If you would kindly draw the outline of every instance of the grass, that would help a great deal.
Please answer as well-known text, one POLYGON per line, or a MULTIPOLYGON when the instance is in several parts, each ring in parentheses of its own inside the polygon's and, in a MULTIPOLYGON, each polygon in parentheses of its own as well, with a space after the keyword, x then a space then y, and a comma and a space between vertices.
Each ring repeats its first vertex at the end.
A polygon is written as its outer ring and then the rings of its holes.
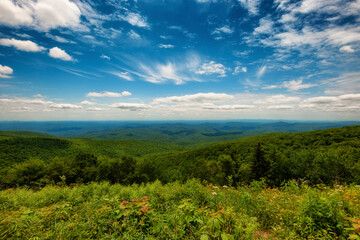
POLYGON ((25 188, 9 189, 0 192, 0 239, 162 239, 306 239, 359 239, 357 228, 360 221, 360 186, 309 187, 305 184, 290 182, 281 188, 266 188, 262 182, 254 182, 249 186, 235 188, 202 184, 198 181, 192 180, 184 184, 174 183, 163 185, 159 182, 142 185, 125 186, 103 182, 69 187, 49 186, 37 191, 25 188))

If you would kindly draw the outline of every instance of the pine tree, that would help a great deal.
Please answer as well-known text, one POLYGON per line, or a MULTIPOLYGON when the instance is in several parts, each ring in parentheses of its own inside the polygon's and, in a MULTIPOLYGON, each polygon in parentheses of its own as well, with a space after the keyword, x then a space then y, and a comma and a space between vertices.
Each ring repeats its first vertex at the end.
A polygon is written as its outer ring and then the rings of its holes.
POLYGON ((270 170, 270 162, 265 156, 265 152, 261 144, 262 143, 258 143, 254 151, 253 160, 252 172, 255 180, 259 180, 264 177, 266 177, 267 172, 270 170))

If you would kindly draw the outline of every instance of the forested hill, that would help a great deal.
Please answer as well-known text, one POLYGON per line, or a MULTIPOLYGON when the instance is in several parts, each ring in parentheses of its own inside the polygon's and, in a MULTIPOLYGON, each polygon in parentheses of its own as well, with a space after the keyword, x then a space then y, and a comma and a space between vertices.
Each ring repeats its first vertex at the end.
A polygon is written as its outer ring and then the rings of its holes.
POLYGON ((299 133, 273 133, 214 144, 210 146, 188 150, 183 150, 177 145, 145 141, 131 140, 72 139, 38 136, 28 133, 28 137, 18 137, 16 133, 0 133, 0 156, 2 167, 0 174, 0 187, 8 187, 26 185, 33 185, 40 186, 50 183, 57 183, 61 181, 67 184, 78 182, 105 181, 126 184, 150 182, 158 179, 164 183, 176 181, 184 182, 189 179, 194 178, 217 184, 236 185, 248 184, 254 180, 262 180, 272 186, 280 186, 284 181, 293 180, 306 181, 310 184, 323 184, 330 185, 338 183, 351 183, 360 184, 360 125, 299 133))
POLYGON ((46 134, 32 132, 16 131, 0 131, 0 167, 4 167, 23 162, 33 158, 37 158, 47 162, 56 157, 69 158, 73 158, 81 152, 90 154, 112 158, 119 158, 125 155, 130 155, 136 157, 159 152, 182 149, 182 147, 172 144, 161 143, 154 141, 132 140, 110 140, 88 139, 78 139, 62 138, 46 134))
POLYGON ((326 184, 360 182, 360 125, 299 133, 274 133, 240 139, 197 149, 169 154, 157 154, 148 159, 154 167, 154 176, 165 182, 170 181, 187 179, 192 177, 222 184, 248 183, 254 179, 265 178, 271 185, 279 185, 284 181, 291 179, 301 179, 309 181, 313 184, 326 184))

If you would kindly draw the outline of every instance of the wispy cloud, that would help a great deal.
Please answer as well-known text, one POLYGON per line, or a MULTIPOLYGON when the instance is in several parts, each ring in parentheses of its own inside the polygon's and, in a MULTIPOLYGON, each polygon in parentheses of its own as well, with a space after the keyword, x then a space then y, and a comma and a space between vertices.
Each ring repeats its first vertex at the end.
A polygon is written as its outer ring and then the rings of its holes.
POLYGON ((356 51, 349 45, 345 45, 347 46, 344 46, 339 49, 341 52, 353 53, 356 51))
POLYGON ((108 56, 103 54, 99 57, 103 59, 109 60, 112 59, 108 56))
POLYGON ((136 40, 141 39, 141 36, 133 30, 131 30, 128 34, 128 36, 132 39, 136 40))
POLYGON ((316 84, 309 84, 311 83, 305 84, 302 82, 304 81, 300 79, 298 80, 294 80, 286 82, 284 82, 282 86, 290 91, 296 91, 298 90, 310 88, 316 86, 316 84))
POLYGON ((354 93, 359 93, 360 91, 360 72, 348 72, 350 73, 345 73, 339 76, 334 78, 330 78, 322 80, 320 83, 325 89, 324 93, 326 94, 333 95, 345 94, 354 93))
POLYGON ((267 66, 262 66, 257 72, 256 74, 257 78, 261 78, 265 73, 267 69, 267 66))
POLYGON ((114 92, 104 91, 102 92, 90 92, 85 96, 90 97, 123 97, 133 95, 130 92, 126 91, 124 91, 120 93, 114 92))
POLYGON ((231 35, 234 31, 235 30, 231 28, 227 25, 224 25, 224 26, 216 28, 211 34, 214 35, 215 39, 218 40, 222 39, 224 35, 231 35))
POLYGON ((126 21, 130 24, 134 26, 146 28, 150 27, 149 26, 149 25, 144 17, 137 13, 132 12, 128 12, 123 16, 119 17, 123 20, 126 21))
POLYGON ((130 75, 129 72, 112 72, 112 74, 119 77, 124 79, 128 81, 133 81, 133 79, 130 75))
POLYGON ((256 15, 258 14, 259 6, 261 2, 261 0, 238 0, 244 8, 248 10, 251 15, 256 15))
POLYGON ((159 44, 159 48, 167 48, 165 49, 170 48, 174 48, 174 45, 170 44, 159 44))
POLYGON ((155 98, 153 101, 154 104, 158 104, 160 103, 164 104, 185 103, 197 103, 227 101, 233 99, 234 97, 235 96, 223 93, 196 93, 198 94, 188 95, 178 96, 174 96, 162 98, 155 98))
POLYGON ((236 75, 240 73, 246 73, 247 72, 247 68, 246 67, 236 66, 234 70, 233 75, 236 75))
POLYGON ((296 80, 286 81, 278 85, 269 85, 261 88, 265 90, 280 88, 285 88, 289 91, 299 91, 297 90, 305 89, 317 86, 317 84, 307 83, 303 83, 303 79, 300 79, 296 80))

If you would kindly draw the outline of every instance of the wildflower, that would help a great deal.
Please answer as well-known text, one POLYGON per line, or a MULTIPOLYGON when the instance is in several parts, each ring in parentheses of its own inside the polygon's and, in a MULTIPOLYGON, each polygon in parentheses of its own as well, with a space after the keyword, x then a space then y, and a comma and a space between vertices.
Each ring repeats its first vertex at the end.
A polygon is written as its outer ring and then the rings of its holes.
POLYGON ((218 208, 219 211, 223 209, 222 205, 221 207, 220 205, 218 208))
POLYGON ((122 201, 121 204, 123 205, 125 205, 129 202, 125 201, 122 201))
POLYGON ((143 205, 141 209, 142 212, 145 213, 148 211, 149 207, 145 205, 143 205))
POLYGON ((142 197, 140 200, 145 200, 150 198, 147 196, 142 197))
POLYGON ((217 193, 216 192, 212 192, 212 195, 216 195, 217 193))
POLYGON ((226 185, 224 185, 223 188, 228 188, 228 186, 226 185))
POLYGON ((217 186, 213 186, 214 189, 218 189, 218 187, 217 186))
POLYGON ((139 200, 137 199, 133 199, 130 201, 135 202, 139 202, 139 200))

